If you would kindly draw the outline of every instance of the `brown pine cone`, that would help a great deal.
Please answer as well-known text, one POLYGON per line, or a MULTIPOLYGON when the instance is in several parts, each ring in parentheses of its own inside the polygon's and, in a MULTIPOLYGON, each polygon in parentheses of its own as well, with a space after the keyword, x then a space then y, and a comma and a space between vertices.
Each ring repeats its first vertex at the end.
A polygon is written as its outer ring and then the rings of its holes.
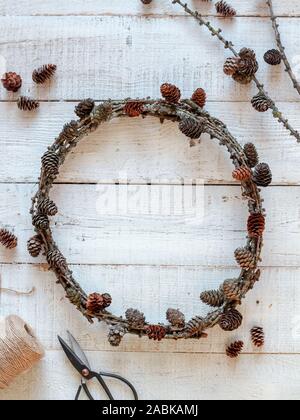
POLYGON ((3 86, 7 91, 16 92, 20 89, 22 85, 22 81, 21 76, 17 74, 14 72, 8 72, 4 74, 2 79, 1 80, 3 86))
POLYGON ((262 327, 256 327, 258 326, 251 328, 251 339, 254 345, 259 348, 263 346, 265 342, 264 331, 262 327))
POLYGON ((82 300, 80 292, 77 291, 72 288, 68 288, 66 291, 66 296, 72 304, 76 306, 78 308, 80 308, 81 304, 82 304, 82 300))
POLYGON ((251 178, 252 177, 252 173, 251 169, 245 166, 241 166, 233 171, 232 174, 233 178, 239 181, 245 181, 251 178))
POLYGON ((56 71, 57 67, 56 65, 50 64, 46 64, 37 69, 33 71, 32 78, 34 82, 38 84, 42 84, 44 83, 52 77, 56 71))
POLYGON ((243 341, 235 341, 235 342, 231 344, 231 345, 227 347, 226 351, 226 355, 231 358, 236 358, 239 356, 243 349, 244 345, 243 341))
POLYGON ((278 65, 280 64, 282 60, 282 57, 281 52, 275 49, 270 49, 272 50, 268 50, 264 55, 264 59, 267 64, 272 65, 278 65))
POLYGON ((242 248, 242 247, 235 250, 235 258, 240 267, 246 270, 252 269, 255 268, 256 264, 255 257, 247 248, 242 248))
POLYGON ((27 245, 27 249, 30 255, 35 258, 39 256, 41 252, 42 248, 42 241, 40 236, 39 235, 35 235, 35 236, 28 240, 27 245))
POLYGON ((51 268, 59 269, 63 270, 67 268, 67 263, 65 258, 58 249, 53 249, 55 250, 51 250, 46 254, 46 258, 48 263, 51 268))
POLYGON ((272 173, 268 164, 264 163, 260 163, 255 167, 254 172, 253 179, 257 186, 266 187, 270 185, 272 181, 272 173))
POLYGON ((45 172, 48 176, 55 176, 58 174, 59 162, 59 158, 57 154, 55 152, 51 151, 47 151, 43 156, 41 160, 42 160, 42 165, 45 172))
POLYGON ((38 204, 38 209, 39 213, 50 216, 54 216, 57 214, 58 210, 58 209, 56 205, 53 201, 48 198, 44 199, 38 204))
POLYGON ((215 4, 216 11, 223 16, 228 17, 232 17, 236 15, 236 10, 230 5, 223 0, 221 0, 215 4))
POLYGON ((180 89, 178 88, 174 85, 167 83, 166 83, 161 86, 161 93, 164 99, 168 102, 173 103, 175 104, 179 102, 181 95, 180 89))
POLYGON ((234 309, 230 309, 230 310, 223 314, 221 317, 219 322, 219 326, 225 331, 233 331, 237 329, 241 326, 243 319, 243 317, 238 310, 234 309))
POLYGON ((193 94, 191 100, 195 103, 200 107, 202 108, 205 106, 206 102, 206 93, 203 88, 198 88, 193 94))
POLYGON ((240 57, 228 57, 224 64, 223 70, 226 75, 231 76, 235 74, 238 70, 239 63, 240 61, 240 57))
POLYGON ((110 344, 111 345, 115 347, 119 346, 124 336, 126 335, 127 331, 125 327, 119 324, 112 326, 109 328, 108 340, 110 344))
POLYGON ((222 290, 212 290, 210 291, 205 291, 201 293, 200 297, 201 301, 207 305, 214 307, 221 307, 224 303, 224 294, 222 290))
POLYGON ((144 107, 144 106, 143 102, 139 101, 132 101, 134 100, 126 102, 124 109, 125 114, 129 116, 130 117, 137 117, 141 115, 143 111, 144 107))
POLYGON ((247 225, 249 237, 252 238, 258 238, 262 236, 265 229, 265 217, 260 213, 254 213, 249 216, 247 225))
POLYGON ((170 324, 174 327, 183 328, 185 325, 185 317, 183 313, 178 309, 169 308, 167 311, 166 316, 166 317, 170 324))
POLYGON ((18 244, 18 240, 17 237, 6 229, 1 229, 0 232, 0 243, 5 247, 8 249, 12 249, 16 248, 18 244))
POLYGON ((152 339, 157 341, 161 341, 165 336, 167 332, 166 328, 164 326, 158 325, 148 325, 146 329, 146 334, 148 335, 149 339, 152 339))
POLYGON ((232 78, 238 83, 243 84, 241 85, 246 85, 252 82, 253 78, 253 76, 249 76, 249 75, 242 74, 237 71, 237 72, 232 75, 232 78))
POLYGON ((259 93, 253 97, 251 101, 251 103, 254 109, 259 112, 265 112, 270 108, 271 104, 269 100, 264 94, 260 93, 259 93))
POLYGON ((110 295, 106 293, 106 294, 93 293, 88 296, 87 304, 86 302, 86 308, 90 313, 95 314, 102 311, 103 310, 111 304, 112 300, 112 299, 110 295))
POLYGON ((201 121, 197 121, 192 118, 187 118, 180 121, 179 126, 180 131, 186 136, 190 138, 191 139, 199 139, 204 129, 204 124, 201 123, 201 121))
POLYGON ((258 154, 256 148, 254 144, 249 142, 244 145, 244 152, 247 158, 248 164, 250 168, 252 168, 256 166, 259 162, 259 159, 258 154))
POLYGON ((30 111, 35 110, 39 107, 39 103, 38 101, 31 98, 25 96, 21 96, 18 100, 17 105, 20 110, 25 111, 30 111))
POLYGON ((132 308, 128 308, 125 314, 125 315, 130 327, 135 328, 143 328, 145 324, 145 318, 144 314, 139 311, 132 308))
POLYGON ((94 110, 92 114, 92 131, 96 130, 99 125, 100 124, 109 120, 112 114, 112 107, 111 102, 107 101, 108 102, 104 102, 101 106, 97 106, 94 110))
POLYGON ((60 140, 66 142, 70 142, 75 139, 78 135, 78 125, 77 121, 73 120, 68 123, 64 125, 63 129, 60 134, 59 137, 60 140))
POLYGON ((256 55, 254 51, 248 48, 243 48, 239 53, 240 59, 238 67, 238 72, 240 75, 247 76, 252 78, 255 75, 259 68, 258 63, 256 59, 256 55))
POLYGON ((193 318, 187 323, 186 330, 187 334, 191 337, 198 335, 201 335, 205 328, 205 324, 204 319, 199 316, 197 316, 193 318))
POLYGON ((75 113, 80 119, 84 119, 86 117, 90 115, 95 105, 95 103, 93 99, 89 98, 80 102, 75 108, 75 113))
POLYGON ((240 302, 241 298, 241 289, 240 282, 236 279, 228 279, 224 281, 223 286, 224 295, 228 301, 235 301, 240 302))
POLYGON ((40 230, 47 230, 49 227, 49 220, 47 216, 43 214, 37 213, 37 214, 33 216, 32 221, 33 226, 40 230))

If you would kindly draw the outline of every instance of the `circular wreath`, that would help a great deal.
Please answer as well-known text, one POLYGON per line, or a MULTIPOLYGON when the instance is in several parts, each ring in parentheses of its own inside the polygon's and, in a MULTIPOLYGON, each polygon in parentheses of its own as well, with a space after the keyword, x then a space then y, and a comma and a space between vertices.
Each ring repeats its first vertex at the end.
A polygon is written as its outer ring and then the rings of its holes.
POLYGON ((38 190, 32 199, 31 215, 36 235, 28 241, 28 252, 35 258, 43 251, 51 270, 55 273, 58 283, 62 285, 70 302, 92 323, 95 318, 110 325, 108 338, 111 345, 119 345, 124 335, 130 333, 156 340, 207 337, 206 330, 218 324, 224 331, 232 331, 240 327, 243 317, 236 308, 247 293, 259 279, 260 271, 257 267, 259 262, 263 243, 262 237, 265 225, 265 211, 262 206, 259 186, 267 186, 271 183, 272 175, 267 164, 258 162, 258 157, 255 147, 252 143, 248 143, 242 148, 235 138, 231 135, 224 123, 204 110, 205 92, 198 88, 191 99, 180 100, 180 91, 175 85, 165 84, 161 86, 162 100, 130 100, 118 101, 110 100, 96 106, 92 99, 83 100, 74 110, 79 118, 65 125, 62 131, 42 157, 42 166, 38 190), (241 183, 243 197, 248 201, 249 215, 247 226, 248 233, 246 245, 235 250, 235 258, 241 269, 239 277, 225 281, 218 290, 206 291, 200 295, 201 300, 215 309, 211 311, 205 316, 196 316, 186 322, 184 314, 177 309, 167 309, 167 322, 155 325, 147 323, 143 313, 133 308, 128 309, 124 317, 117 316, 107 310, 113 300, 108 293, 94 293, 87 295, 74 278, 66 259, 62 254, 55 242, 51 231, 49 217, 55 215, 58 210, 56 205, 49 197, 52 186, 66 157, 82 138, 98 129, 100 125, 113 119, 126 116, 130 117, 147 116, 158 117, 161 121, 170 120, 179 124, 179 130, 190 139, 193 146, 203 133, 208 133, 212 139, 217 139, 221 145, 226 147, 234 165, 233 178, 241 183))

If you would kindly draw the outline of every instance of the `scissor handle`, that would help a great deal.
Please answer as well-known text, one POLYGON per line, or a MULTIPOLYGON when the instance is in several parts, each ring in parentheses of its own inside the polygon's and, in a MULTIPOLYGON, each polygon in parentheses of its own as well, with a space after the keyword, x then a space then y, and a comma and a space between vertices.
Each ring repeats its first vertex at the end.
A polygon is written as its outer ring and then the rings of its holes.
POLYGON ((127 385, 131 390, 132 391, 134 396, 134 400, 139 400, 137 392, 135 388, 128 380, 124 378, 119 375, 110 373, 101 372, 99 373, 101 376, 113 378, 121 381, 127 385))

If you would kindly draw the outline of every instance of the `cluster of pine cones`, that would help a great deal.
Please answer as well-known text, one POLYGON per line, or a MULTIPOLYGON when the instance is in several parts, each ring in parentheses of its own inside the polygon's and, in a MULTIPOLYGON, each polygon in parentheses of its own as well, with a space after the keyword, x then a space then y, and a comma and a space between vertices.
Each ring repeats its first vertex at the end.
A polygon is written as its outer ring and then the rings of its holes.
POLYGON ((223 68, 226 75, 230 76, 236 81, 242 84, 246 84, 250 83, 258 70, 258 63, 256 59, 256 54, 252 49, 246 48, 240 49, 240 51, 238 56, 231 57, 226 60, 223 68))

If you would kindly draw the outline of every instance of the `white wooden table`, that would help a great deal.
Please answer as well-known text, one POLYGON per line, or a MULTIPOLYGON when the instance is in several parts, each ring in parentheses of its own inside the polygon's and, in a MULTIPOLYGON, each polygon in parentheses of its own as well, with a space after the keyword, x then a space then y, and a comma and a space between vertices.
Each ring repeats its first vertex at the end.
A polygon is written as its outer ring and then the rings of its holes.
MULTIPOLYGON (((134 382, 143 398, 198 399, 298 399, 300 395, 300 221, 300 145, 266 113, 261 115, 253 110, 248 100, 256 92, 254 86, 239 86, 221 72, 226 53, 220 44, 168 0, 154 1, 152 6, 144 7, 139 0, 40 0, 11 2, 0 0, 1 52, 7 63, 7 69, 21 73, 23 77, 22 93, 42 100, 40 109, 36 114, 22 113, 16 107, 16 95, 12 96, 1 89, 0 116, 0 204, 1 224, 15 228, 20 244, 14 253, 0 249, 1 269, 1 286, 24 290, 36 287, 35 296, 27 297, 4 293, 0 295, 0 315, 18 314, 31 323, 47 350, 45 359, 30 372, 18 379, 8 390, 0 392, 0 399, 73 399, 78 379, 60 349, 56 337, 69 328, 84 346, 96 367, 121 373, 134 382), (263 260, 262 280, 243 305, 244 323, 242 329, 229 336, 216 327, 204 341, 156 343, 127 336, 120 348, 112 349, 106 339, 107 329, 101 325, 89 326, 83 318, 66 300, 52 273, 48 272, 43 259, 34 260, 27 255, 26 242, 33 232, 28 210, 39 172, 41 156, 65 123, 73 117, 74 106, 79 99, 90 97, 97 99, 159 96, 159 84, 166 81, 177 84, 186 98, 199 86, 205 87, 208 95, 208 110, 225 121, 241 142, 252 141, 256 143, 262 160, 270 164, 274 174, 272 186, 263 192, 268 215, 263 260), (50 85, 36 89, 31 80, 32 68, 49 61, 58 65, 57 77, 50 85), (225 345, 233 338, 245 339, 245 353, 235 362, 224 356, 225 345), (262 351, 255 350, 249 341, 249 330, 255 323, 265 327, 266 344, 262 351)), ((156 120, 126 120, 111 123, 83 142, 67 161, 52 195, 60 208, 54 229, 55 237, 72 264, 75 274, 87 291, 108 291, 114 297, 112 310, 121 314, 129 306, 143 309, 148 319, 154 322, 162 320, 168 306, 179 307, 189 316, 207 311, 198 298, 200 291, 213 288, 238 273, 233 255, 234 249, 245 241, 246 204, 241 202, 239 187, 232 182, 230 161, 224 150, 206 137, 193 149, 172 123, 158 124, 156 120), (157 190, 195 179, 205 179, 205 218, 185 220, 181 215, 149 213, 144 202, 142 214, 96 212, 96 202, 106 188, 107 202, 112 205, 116 188, 113 182, 127 178, 134 188, 144 189, 149 181, 157 185, 150 188, 158 201, 157 190)), ((274 46, 274 38, 264 0, 247 1, 231 0, 240 14, 233 21, 210 17, 238 47, 254 47, 260 62, 260 77, 296 128, 300 130, 300 108, 299 99, 282 67, 271 68, 262 61, 263 53, 274 46)), ((296 0, 276 1, 275 5, 288 55, 299 62, 300 28, 300 4, 296 0)), ((213 7, 196 0, 189 3, 211 14, 213 7)), ((119 186, 119 195, 128 187, 119 186)), ((121 388, 118 395, 124 397, 121 388)))

